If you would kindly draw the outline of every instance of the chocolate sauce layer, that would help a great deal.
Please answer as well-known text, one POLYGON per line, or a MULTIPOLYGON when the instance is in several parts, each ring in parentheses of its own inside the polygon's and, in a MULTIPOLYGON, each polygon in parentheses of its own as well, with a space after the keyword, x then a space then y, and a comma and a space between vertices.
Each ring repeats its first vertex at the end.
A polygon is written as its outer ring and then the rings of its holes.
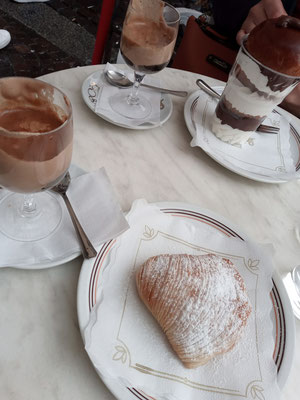
POLYGON ((288 16, 283 16, 279 17, 276 23, 276 26, 280 28, 290 28, 300 30, 300 20, 296 18, 288 16))
POLYGON ((256 127, 261 124, 265 117, 247 115, 241 113, 236 109, 224 98, 218 103, 215 113, 216 112, 217 117, 221 120, 221 123, 229 126, 234 129, 238 129, 242 131, 254 131, 258 128, 256 127))

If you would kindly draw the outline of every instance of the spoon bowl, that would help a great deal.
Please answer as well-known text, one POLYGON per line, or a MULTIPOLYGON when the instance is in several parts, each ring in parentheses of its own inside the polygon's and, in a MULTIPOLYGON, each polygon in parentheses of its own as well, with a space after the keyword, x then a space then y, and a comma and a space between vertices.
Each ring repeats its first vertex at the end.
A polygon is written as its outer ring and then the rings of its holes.
POLYGON ((129 78, 124 74, 118 71, 108 70, 106 70, 105 73, 105 77, 109 83, 120 88, 127 88, 133 86, 133 82, 129 80, 129 78))

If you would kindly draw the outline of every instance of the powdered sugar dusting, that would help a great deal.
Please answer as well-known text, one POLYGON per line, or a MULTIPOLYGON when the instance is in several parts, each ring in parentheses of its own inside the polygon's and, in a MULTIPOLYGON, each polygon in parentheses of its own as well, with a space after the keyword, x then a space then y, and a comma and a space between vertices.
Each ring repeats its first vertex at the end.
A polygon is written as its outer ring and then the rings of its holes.
POLYGON ((137 273, 137 285, 140 296, 162 327, 175 351, 186 366, 192 368, 205 363, 216 355, 225 353, 235 345, 242 333, 251 312, 250 302, 247 295, 243 280, 231 261, 212 254, 200 256, 181 254, 169 255, 165 254, 150 258, 143 264, 137 273))

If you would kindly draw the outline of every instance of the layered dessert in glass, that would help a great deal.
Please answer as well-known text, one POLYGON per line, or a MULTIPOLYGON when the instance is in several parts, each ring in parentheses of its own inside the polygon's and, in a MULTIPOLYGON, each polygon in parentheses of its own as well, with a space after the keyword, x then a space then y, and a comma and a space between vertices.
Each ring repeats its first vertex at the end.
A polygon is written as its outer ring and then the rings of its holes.
POLYGON ((285 15, 278 18, 266 20, 254 28, 243 42, 231 71, 226 85, 212 119, 211 129, 216 136, 223 141, 235 145, 240 145, 246 142, 252 134, 277 105, 291 92, 300 81, 300 20, 285 15))

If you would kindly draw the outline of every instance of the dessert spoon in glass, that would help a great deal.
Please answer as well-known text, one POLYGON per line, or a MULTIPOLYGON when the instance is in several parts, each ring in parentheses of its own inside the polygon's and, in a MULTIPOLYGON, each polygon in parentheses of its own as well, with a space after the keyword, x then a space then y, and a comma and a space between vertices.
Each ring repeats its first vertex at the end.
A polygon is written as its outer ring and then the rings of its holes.
POLYGON ((81 225, 74 211, 72 206, 66 193, 70 183, 71 179, 69 172, 67 172, 62 180, 55 186, 51 188, 51 190, 61 195, 66 205, 76 232, 79 239, 82 251, 83 257, 87 259, 95 257, 97 254, 97 252, 88 238, 81 225))
MULTIPOLYGON (((133 86, 134 82, 129 79, 126 75, 118 71, 108 70, 106 70, 104 74, 107 81, 111 84, 120 88, 127 88, 133 86)), ((185 91, 179 91, 162 88, 142 83, 140 83, 140 86, 146 87, 151 89, 160 91, 162 93, 166 93, 182 97, 186 97, 189 93, 185 91)))

